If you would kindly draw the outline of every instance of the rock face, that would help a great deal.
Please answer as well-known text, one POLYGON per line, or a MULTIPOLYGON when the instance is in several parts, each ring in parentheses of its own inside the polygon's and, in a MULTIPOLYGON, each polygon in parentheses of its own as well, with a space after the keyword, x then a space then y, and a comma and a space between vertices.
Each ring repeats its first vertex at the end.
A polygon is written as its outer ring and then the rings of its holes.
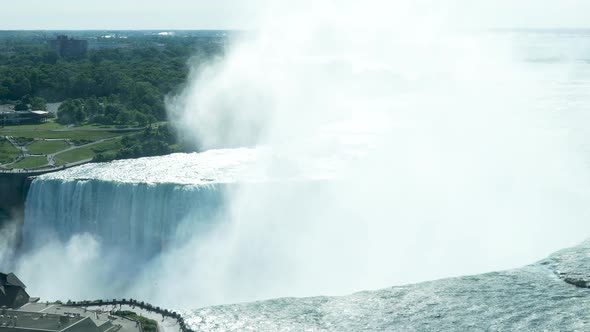
POLYGON ((519 269, 441 280, 374 291, 367 291, 341 297, 287 298, 243 304, 210 307, 184 313, 185 318, 194 331, 590 331, 590 288, 590 252, 590 240, 579 246, 560 251, 537 263, 519 269))

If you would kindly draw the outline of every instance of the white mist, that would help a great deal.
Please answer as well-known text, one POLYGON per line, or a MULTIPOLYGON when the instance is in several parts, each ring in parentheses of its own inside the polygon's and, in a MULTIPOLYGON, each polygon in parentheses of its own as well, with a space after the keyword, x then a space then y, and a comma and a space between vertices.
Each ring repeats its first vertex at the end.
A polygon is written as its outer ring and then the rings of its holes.
MULTIPOLYGON (((272 181, 234 187, 213 231, 204 234, 185 226, 177 237, 190 240, 165 251, 136 270, 122 275, 119 269, 128 253, 107 251, 95 237, 78 234, 64 244, 52 241, 23 257, 15 269, 20 278, 39 285, 33 294, 51 298, 132 297, 172 307, 192 307, 286 296, 346 294, 354 291, 515 267, 535 261, 553 251, 583 240, 590 232, 588 199, 590 184, 583 142, 588 136, 579 112, 572 113, 569 97, 558 94, 553 77, 568 77, 569 66, 533 66, 516 60, 524 56, 512 48, 509 37, 457 28, 455 22, 485 22, 487 17, 469 17, 463 7, 424 1, 280 1, 260 6, 261 24, 242 39, 233 41, 225 57, 195 69, 183 93, 169 101, 170 116, 183 134, 205 149, 250 146, 258 150, 253 168, 241 180, 262 176, 272 181), (59 294, 37 276, 54 274, 71 287, 59 294)), ((198 219, 196 215, 181 221, 187 225, 198 219)), ((156 200, 146 203, 146 207, 164 203, 156 200)))
POLYGON ((237 190, 228 211, 229 225, 210 244, 196 243, 181 252, 194 267, 184 271, 198 286, 192 297, 222 303, 273 297, 347 293, 353 291, 521 266, 536 260, 557 249, 580 241, 588 235, 588 174, 580 148, 565 128, 568 114, 559 114, 546 99, 551 87, 531 67, 515 60, 518 55, 507 42, 487 33, 465 32, 451 23, 463 13, 446 10, 429 2, 387 1, 307 1, 291 7, 286 1, 274 6, 257 31, 232 46, 223 60, 198 68, 184 93, 171 103, 171 117, 182 131, 206 149, 250 145, 264 146, 268 157, 259 160, 258 171, 272 173, 294 172, 310 163, 337 165, 337 180, 318 188, 269 185, 237 190))

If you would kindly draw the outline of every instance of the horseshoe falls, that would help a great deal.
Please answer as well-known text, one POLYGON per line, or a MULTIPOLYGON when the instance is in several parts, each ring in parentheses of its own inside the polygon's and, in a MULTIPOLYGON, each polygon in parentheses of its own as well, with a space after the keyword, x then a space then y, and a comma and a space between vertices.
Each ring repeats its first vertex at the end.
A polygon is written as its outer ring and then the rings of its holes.
POLYGON ((205 228, 214 221, 216 213, 221 209, 224 199, 224 188, 221 184, 187 185, 168 183, 164 184, 124 183, 96 180, 36 179, 32 185, 27 206, 27 217, 24 230, 25 244, 30 245, 46 241, 48 237, 54 237, 66 243, 73 235, 86 233, 96 235, 104 246, 111 248, 117 247, 140 257, 153 257, 171 242, 180 240, 177 236, 179 224, 190 214, 196 224, 191 226, 205 228))
POLYGON ((26 218, 23 231, 25 248, 31 248, 54 239, 64 243, 77 234, 91 234, 106 248, 116 249, 144 259, 152 257, 167 247, 182 240, 182 227, 204 230, 211 226, 222 209, 228 188, 238 172, 253 156, 253 151, 244 149, 235 151, 212 151, 201 155, 179 154, 158 158, 144 158, 138 161, 132 160, 114 162, 108 165, 92 164, 38 177, 32 181, 26 201, 26 218))
MULTIPOLYGON (((184 154, 116 161, 110 163, 90 164, 36 177, 31 183, 26 202, 22 244, 18 255, 28 264, 15 267, 21 274, 38 285, 40 295, 48 299, 83 299, 127 296, 165 303, 168 296, 157 291, 145 292, 164 269, 170 274, 184 279, 180 284, 185 286, 192 273, 197 273, 206 288, 214 278, 219 263, 234 265, 229 260, 236 259, 235 264, 243 264, 242 249, 238 248, 232 253, 224 252, 233 245, 231 239, 237 225, 228 214, 239 213, 228 201, 236 201, 236 192, 267 195, 269 202, 294 202, 292 214, 301 216, 313 210, 313 203, 320 199, 334 172, 328 162, 313 166, 313 173, 302 164, 297 165, 281 156, 266 156, 264 147, 211 150, 201 153, 184 154), (283 171, 272 171, 262 174, 254 166, 257 161, 270 157, 283 171), (62 283, 70 285, 67 291, 58 291, 41 278, 44 273, 59 275, 62 283), (168 270, 178 268, 179 261, 192 269, 188 276, 168 270), (225 257, 211 263, 212 252, 218 252, 225 257), (297 197, 302 192, 307 193, 305 198, 297 197)), ((268 215, 277 220, 283 216, 278 213, 268 215)), ((179 294, 188 290, 178 289, 179 294)), ((258 226, 251 225, 252 232, 258 226)), ((302 221, 297 227, 307 224, 302 221)))

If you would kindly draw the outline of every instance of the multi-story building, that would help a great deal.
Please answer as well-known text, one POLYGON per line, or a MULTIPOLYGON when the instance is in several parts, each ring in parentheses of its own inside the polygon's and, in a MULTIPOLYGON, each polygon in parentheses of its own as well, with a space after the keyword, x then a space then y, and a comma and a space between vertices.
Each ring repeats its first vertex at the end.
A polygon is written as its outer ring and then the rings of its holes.
POLYGON ((78 40, 68 37, 64 35, 60 35, 54 40, 50 40, 49 43, 50 48, 57 52, 60 56, 82 56, 86 54, 88 49, 88 42, 85 40, 78 40))

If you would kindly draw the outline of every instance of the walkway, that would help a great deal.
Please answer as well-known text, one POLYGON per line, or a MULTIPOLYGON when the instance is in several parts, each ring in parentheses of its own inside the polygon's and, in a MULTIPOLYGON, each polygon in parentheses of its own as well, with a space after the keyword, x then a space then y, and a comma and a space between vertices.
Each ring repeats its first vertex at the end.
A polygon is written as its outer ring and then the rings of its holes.
POLYGON ((181 330, 177 321, 177 320, 170 317, 165 317, 153 311, 148 311, 137 306, 123 305, 106 305, 102 306, 92 306, 84 307, 89 310, 96 311, 102 310, 100 311, 107 313, 111 311, 132 311, 138 314, 147 318, 155 320, 158 324, 158 328, 159 332, 180 332, 181 330))
POLYGON ((25 173, 37 173, 41 174, 60 170, 88 163, 92 161, 92 158, 77 161, 64 164, 65 165, 56 166, 55 156, 65 152, 82 148, 121 138, 125 136, 110 137, 98 140, 90 143, 77 146, 73 145, 68 139, 37 139, 23 146, 18 145, 12 136, 6 136, 7 139, 13 146, 21 151, 21 155, 15 160, 9 163, 4 164, 0 164, 0 173, 12 173, 16 174, 25 173), (43 155, 45 154, 32 154, 28 151, 27 146, 37 141, 65 141, 70 145, 69 147, 51 154, 43 155), (47 157, 48 165, 33 169, 27 169, 17 168, 13 169, 5 168, 17 163, 27 157, 47 157))

